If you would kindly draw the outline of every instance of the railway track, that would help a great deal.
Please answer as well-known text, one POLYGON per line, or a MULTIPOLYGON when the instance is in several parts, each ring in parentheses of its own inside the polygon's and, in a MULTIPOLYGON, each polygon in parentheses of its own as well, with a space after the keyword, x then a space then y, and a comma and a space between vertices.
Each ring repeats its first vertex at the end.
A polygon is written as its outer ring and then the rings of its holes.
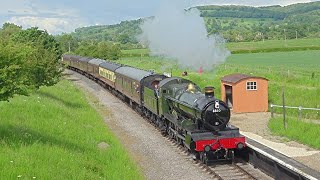
MULTIPOLYGON (((187 148, 184 147, 169 136, 168 135, 164 136, 169 143, 172 147, 176 148, 176 152, 183 155, 188 160, 192 163, 197 166, 205 172, 211 175, 212 175, 212 179, 219 180, 251 180, 272 179, 272 178, 266 175, 259 170, 254 168, 253 166, 243 160, 236 158, 234 162, 233 163, 226 161, 219 162, 215 163, 207 164, 202 163, 200 160, 196 159, 193 158, 191 153, 189 152, 187 148)), ((156 128, 156 130, 161 134, 161 130, 150 120, 147 117, 143 116, 143 118, 156 128)))
POLYGON ((194 159, 192 157, 189 151, 185 148, 177 143, 172 139, 170 137, 166 136, 166 140, 174 147, 177 149, 177 153, 184 155, 186 159, 187 159, 192 163, 197 166, 205 172, 211 175, 213 179, 220 180, 233 180, 244 179, 248 180, 267 179, 272 179, 272 178, 262 173, 260 170, 253 168, 253 166, 244 161, 240 159, 235 159, 237 160, 233 163, 227 162, 226 161, 222 162, 218 162, 210 164, 203 164, 200 160, 194 159))

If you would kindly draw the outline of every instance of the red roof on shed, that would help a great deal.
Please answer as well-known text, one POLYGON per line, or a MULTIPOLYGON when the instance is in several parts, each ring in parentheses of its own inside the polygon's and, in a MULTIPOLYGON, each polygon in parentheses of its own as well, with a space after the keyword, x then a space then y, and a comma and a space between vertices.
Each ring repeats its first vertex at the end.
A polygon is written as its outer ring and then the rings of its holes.
POLYGON ((232 83, 236 83, 242 80, 252 78, 256 78, 268 80, 268 79, 261 77, 248 75, 244 74, 236 73, 237 74, 233 74, 225 76, 221 78, 221 81, 232 83))

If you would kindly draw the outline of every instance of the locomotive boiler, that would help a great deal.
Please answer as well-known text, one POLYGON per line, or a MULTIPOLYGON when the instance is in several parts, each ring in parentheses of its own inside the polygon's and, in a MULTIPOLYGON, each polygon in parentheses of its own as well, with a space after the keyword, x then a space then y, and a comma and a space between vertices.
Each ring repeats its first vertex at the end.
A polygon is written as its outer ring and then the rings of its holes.
POLYGON ((197 129, 206 129, 214 131, 217 131, 225 128, 229 121, 230 117, 230 110, 227 105, 223 102, 219 100, 214 97, 214 87, 205 87, 205 94, 202 93, 200 88, 192 82, 188 80, 184 79, 175 78, 171 79, 171 84, 169 78, 167 83, 161 86, 161 90, 167 94, 165 98, 169 105, 170 114, 176 114, 178 120, 187 119, 192 120, 195 124, 197 129))
POLYGON ((190 83, 187 87, 182 87, 174 96, 169 98, 173 101, 173 106, 175 110, 179 112, 182 116, 195 120, 198 129, 205 128, 209 130, 217 131, 222 129, 226 126, 229 121, 230 117, 230 111, 226 104, 221 101, 217 99, 213 96, 213 88, 209 87, 205 88, 206 92, 204 95, 198 88, 194 88, 194 84, 190 83))

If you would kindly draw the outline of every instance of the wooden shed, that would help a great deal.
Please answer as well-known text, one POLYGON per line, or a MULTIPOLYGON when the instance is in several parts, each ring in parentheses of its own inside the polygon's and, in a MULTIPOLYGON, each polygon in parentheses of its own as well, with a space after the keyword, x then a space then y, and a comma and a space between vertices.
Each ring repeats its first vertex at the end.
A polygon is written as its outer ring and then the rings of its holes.
POLYGON ((235 113, 256 112, 264 112, 268 111, 268 79, 262 77, 258 77, 244 74, 233 74, 225 76, 221 79, 221 99, 228 104, 228 105, 235 113))

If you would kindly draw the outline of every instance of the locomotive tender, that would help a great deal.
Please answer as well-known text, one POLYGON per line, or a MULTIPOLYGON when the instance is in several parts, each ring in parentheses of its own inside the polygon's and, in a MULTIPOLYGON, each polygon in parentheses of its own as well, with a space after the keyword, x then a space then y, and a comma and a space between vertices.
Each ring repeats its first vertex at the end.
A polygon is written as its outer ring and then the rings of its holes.
POLYGON ((169 77, 159 74, 104 60, 72 55, 63 55, 62 62, 70 69, 78 72, 94 80, 101 85, 107 88, 114 94, 126 102, 140 113, 149 118, 163 133, 168 135, 179 143, 187 148, 195 157, 206 163, 217 160, 234 160, 234 151, 244 149, 246 145, 244 136, 240 135, 238 128, 228 124, 230 117, 230 110, 226 104, 214 97, 214 87, 205 87, 205 95, 198 86, 189 80, 178 77, 169 77))

